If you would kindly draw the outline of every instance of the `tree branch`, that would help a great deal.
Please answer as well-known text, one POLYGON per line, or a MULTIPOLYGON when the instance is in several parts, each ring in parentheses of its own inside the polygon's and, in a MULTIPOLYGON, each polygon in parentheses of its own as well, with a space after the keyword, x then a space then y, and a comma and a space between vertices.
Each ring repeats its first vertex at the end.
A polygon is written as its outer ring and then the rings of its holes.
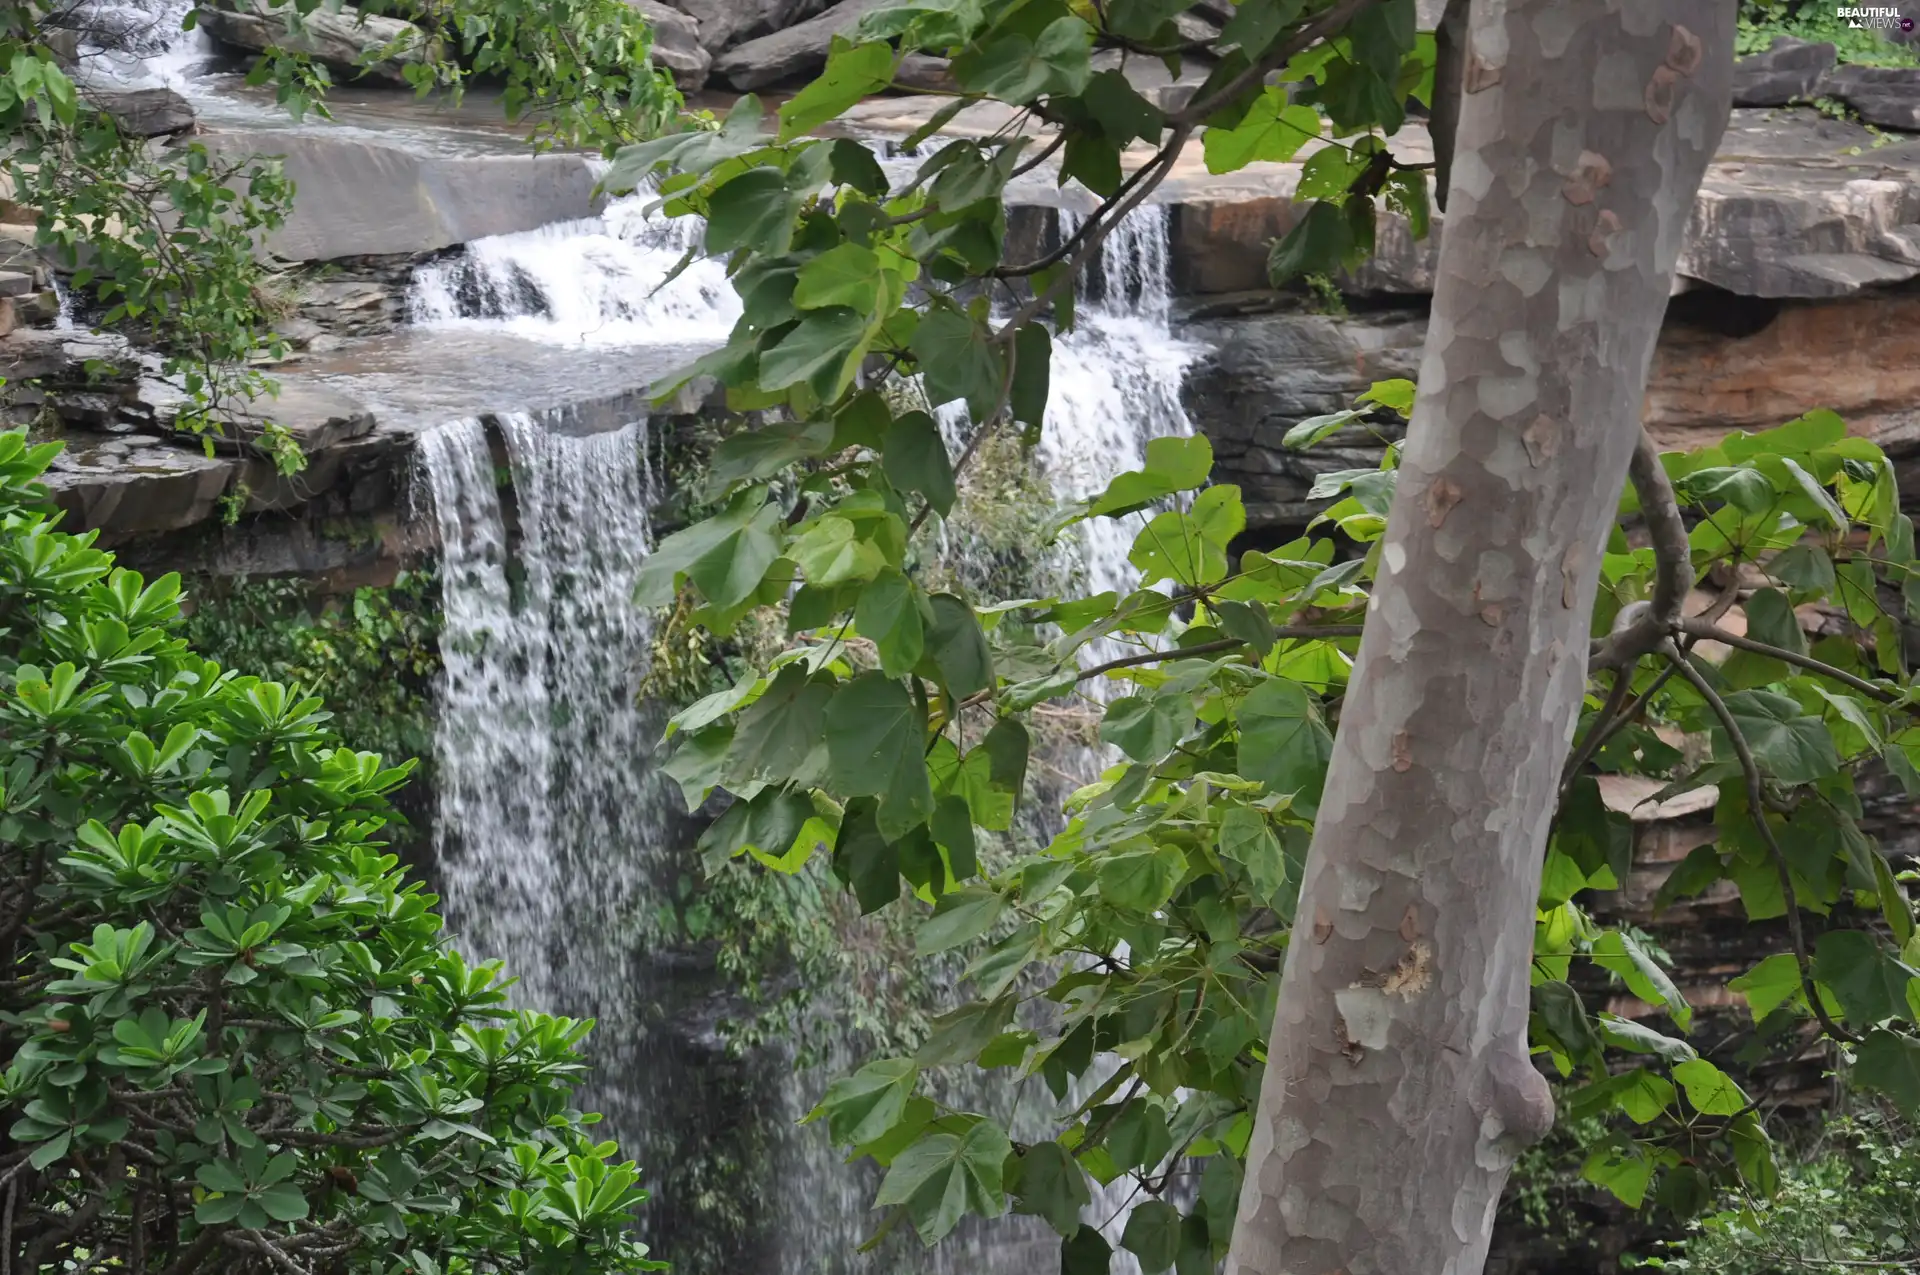
POLYGON ((1781 888, 1790 937, 1805 998, 1825 1032, 1836 1039, 1855 1044, 1862 1038, 1835 1022, 1825 1008, 1814 981, 1790 865, 1768 821, 1763 781, 1750 747, 1723 699, 1669 639, 1661 644, 1661 652, 1705 700, 1728 735, 1742 769, 1748 796, 1749 812, 1772 858, 1781 888))
POLYGON ((1694 584, 1690 542, 1674 491, 1659 459, 1658 448, 1643 428, 1629 466, 1629 476, 1638 497, 1655 554, 1655 579, 1652 599, 1623 609, 1611 635, 1596 646, 1590 657, 1590 666, 1619 669, 1627 667, 1668 639, 1681 622, 1684 604, 1694 584))
MULTIPOLYGON (((1234 651, 1247 645, 1243 640, 1231 638, 1161 651, 1150 651, 1119 658, 1083 670, 1078 677, 1083 681, 1118 669, 1234 651)), ((1348 638, 1362 636, 1364 626, 1350 625, 1346 626, 1295 626, 1279 627, 1274 630, 1276 640, 1348 638)))
POLYGON ((1214 93, 1204 98, 1197 97, 1185 107, 1169 116, 1170 122, 1187 125, 1197 124, 1254 83, 1264 80, 1266 75, 1284 66, 1292 57, 1346 27, 1358 14, 1382 0, 1340 0, 1334 6, 1267 51, 1261 58, 1214 93))
POLYGON ((1681 621, 1680 631, 1691 637, 1713 641, 1779 660, 1838 681, 1884 704, 1898 704, 1903 701, 1901 696, 1871 682, 1812 657, 1725 630, 1711 623, 1695 619, 1681 621))

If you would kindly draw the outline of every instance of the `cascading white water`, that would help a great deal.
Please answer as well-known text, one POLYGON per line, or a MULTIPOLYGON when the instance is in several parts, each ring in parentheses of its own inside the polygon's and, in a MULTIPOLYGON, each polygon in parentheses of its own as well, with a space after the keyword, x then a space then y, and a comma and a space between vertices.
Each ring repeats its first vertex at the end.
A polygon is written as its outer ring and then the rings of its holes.
MULTIPOLYGON (((1187 369, 1200 351, 1172 336, 1166 210, 1160 206, 1142 206, 1120 221, 1102 246, 1100 275, 1079 305, 1075 330, 1056 344, 1051 372, 1049 405, 1038 451, 1052 487, 1064 503, 1096 495, 1118 474, 1142 465, 1147 442, 1156 436, 1191 436, 1192 425, 1181 404, 1181 388, 1187 369)), ((1139 521, 1099 518, 1080 524, 1079 541, 1089 592, 1127 591, 1139 574, 1126 560, 1139 521)), ((1063 212, 1060 233, 1070 236, 1078 220, 1063 212)))
POLYGON ((720 262, 698 257, 672 281, 662 282, 705 233, 699 220, 647 213, 653 196, 638 194, 612 201, 600 217, 474 241, 460 253, 418 269, 407 298, 411 322, 439 328, 482 327, 554 343, 604 345, 717 344, 725 340, 739 314, 739 303, 720 262))
MULTIPOLYGON (((601 1019, 593 1100, 609 1109, 615 1128, 652 1117, 664 1091, 637 1092, 657 1059, 609 1064, 605 1041, 646 1038, 646 994, 631 982, 622 916, 643 902, 660 845, 637 830, 662 818, 646 773, 653 730, 631 697, 644 620, 625 599, 645 544, 646 484, 629 469, 641 448, 630 440, 618 458, 594 453, 524 417, 503 426, 519 513, 520 543, 512 546, 485 432, 472 421, 445 426, 422 442, 443 541, 447 671, 441 725, 440 841, 448 912, 468 949, 507 958, 524 979, 528 1001, 601 1019)), ((738 316, 738 300, 718 263, 698 259, 663 288, 660 283, 702 231, 697 221, 646 216, 646 196, 614 202, 600 218, 482 241, 416 272, 409 300, 414 322, 431 327, 502 330, 560 345, 662 346, 721 342, 738 316)), ((1192 432, 1178 395, 1192 351, 1171 336, 1164 212, 1139 209, 1116 229, 1080 307, 1077 329, 1057 343, 1039 464, 1062 503, 1100 491, 1115 474, 1140 465, 1150 437, 1192 432)), ((873 1183, 840 1168, 812 1128, 781 1133, 783 1189, 767 1275, 872 1269, 854 1257, 873 1183)), ((896 1269, 1030 1275, 1057 1261, 1051 1239, 1001 1230, 896 1269)), ((1135 576, 1125 558, 1136 528, 1104 519, 1082 528, 1074 544, 1089 591, 1124 587, 1135 576)), ((779 1103, 798 1117, 824 1080, 783 1075, 779 1103)), ((1114 1197, 1088 1213, 1117 1237, 1125 1202, 1114 1197)))
POLYGON ((501 418, 516 511, 511 534, 486 430, 479 421, 455 421, 423 435, 420 450, 442 544, 443 673, 436 734, 437 792, 435 840, 450 924, 473 957, 504 958, 521 978, 526 1002, 577 1015, 619 1013, 603 992, 625 978, 626 948, 615 939, 658 857, 665 812, 650 758, 656 730, 635 704, 652 633, 648 615, 630 604, 631 588, 648 546, 647 512, 654 496, 644 424, 590 435, 569 435, 561 418, 518 415, 501 418))

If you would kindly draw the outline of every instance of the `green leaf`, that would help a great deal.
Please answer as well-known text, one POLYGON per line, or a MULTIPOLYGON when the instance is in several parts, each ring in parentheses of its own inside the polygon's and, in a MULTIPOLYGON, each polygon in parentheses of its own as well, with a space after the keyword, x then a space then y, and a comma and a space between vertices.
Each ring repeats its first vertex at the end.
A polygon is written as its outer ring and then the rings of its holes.
POLYGON ((1220 174, 1238 170, 1255 161, 1289 162, 1306 142, 1320 137, 1321 117, 1310 105, 1288 103, 1286 85, 1268 85, 1242 118, 1232 129, 1208 128, 1203 135, 1204 158, 1209 173, 1220 174))
POLYGON ((1175 848, 1162 846, 1154 849, 1110 856, 1101 860, 1096 871, 1097 887, 1102 898, 1117 907, 1144 913, 1152 912, 1165 905, 1186 870, 1186 858, 1175 848))
POLYGON ((1353 233, 1343 209, 1332 202, 1316 201, 1298 218, 1285 236, 1274 245, 1268 260, 1269 279, 1276 288, 1301 275, 1337 273, 1355 248, 1353 233))
POLYGON ((645 606, 662 606, 674 600, 678 576, 689 578, 711 606, 726 611, 752 596, 779 555, 778 529, 783 519, 779 507, 768 502, 764 488, 748 488, 739 493, 720 513, 667 537, 644 562, 635 583, 635 603, 645 606))
POLYGON ((829 757, 829 778, 835 792, 851 796, 877 796, 905 811, 917 809, 923 819, 934 807, 923 758, 926 728, 923 715, 903 685, 878 672, 868 672, 843 686, 827 704, 824 721, 829 757))
POLYGON ((1042 1217, 1062 1237, 1072 1237, 1080 1229, 1080 1211, 1091 1203, 1091 1194, 1085 1173, 1070 1153, 1056 1141, 1043 1141, 1030 1146, 1016 1162, 1016 1178, 1008 1184, 1015 1197, 1017 1211, 1042 1217))
POLYGON ((1710 467, 1689 473, 1676 484, 1676 494, 1686 501, 1720 501, 1746 514, 1761 514, 1772 508, 1778 499, 1771 482, 1759 470, 1743 467, 1710 467))
POLYGON ((927 653, 946 692, 956 700, 965 699, 992 686, 994 679, 991 656, 985 635, 973 610, 964 600, 948 592, 931 595, 932 620, 927 642, 927 653))
POLYGON ((785 143, 832 120, 864 98, 878 92, 890 85, 894 70, 893 52, 885 42, 850 44, 842 37, 835 36, 823 72, 778 109, 781 123, 778 140, 785 143))
POLYGON ((1832 991, 1850 1022, 1866 1026, 1895 1017, 1905 1009, 1907 984, 1915 975, 1891 957, 1871 934, 1858 930, 1834 930, 1820 936, 1815 947, 1812 970, 1818 983, 1832 991))
POLYGON ((1287 865, 1281 845, 1268 820, 1262 813, 1249 807, 1236 805, 1228 808, 1222 817, 1217 846, 1221 855, 1245 868, 1256 899, 1264 902, 1273 898, 1287 881, 1287 865))
POLYGON ((996 1216, 1006 1208, 1002 1184, 1003 1165, 1012 1148, 1003 1130, 991 1120, 980 1120, 962 1136, 943 1132, 922 1138, 894 1159, 876 1197, 876 1206, 905 1205, 924 1242, 932 1244, 945 1237, 968 1211, 987 1217, 996 1216))
MULTIPOLYGON (((1837 772, 1841 764, 1829 731, 1819 718, 1804 715, 1797 702, 1787 696, 1767 691, 1747 690, 1724 697, 1728 709, 1757 762, 1772 776, 1788 784, 1810 783, 1837 772)), ((1716 724, 1715 755, 1730 759, 1735 755, 1716 724)))
POLYGON ((1317 811, 1333 741, 1307 691, 1298 684, 1281 678, 1262 682, 1243 700, 1236 715, 1240 732, 1237 770, 1246 777, 1259 781, 1275 794, 1291 794, 1295 810, 1309 818, 1317 811))
POLYGON ((1766 958, 1747 973, 1731 981, 1728 985, 1730 990, 1743 994, 1756 1022, 1766 1017, 1779 1007, 1799 997, 1804 1001, 1804 990, 1797 957, 1790 953, 1777 953, 1766 958))
POLYGON ((1607 1146, 1593 1153, 1582 1167, 1581 1177, 1608 1190, 1631 1208, 1640 1208, 1652 1179, 1655 1164, 1637 1147, 1607 1146))
POLYGON ((1886 1030, 1876 1030, 1869 1033, 1856 1050, 1850 1077, 1857 1085, 1886 1095, 1910 1118, 1920 1117, 1920 1041, 1886 1030))
POLYGON ((1343 429, 1354 420, 1363 418, 1365 413, 1358 410, 1348 409, 1332 413, 1306 418, 1289 429, 1282 437, 1282 447, 1291 450, 1304 450, 1310 448, 1343 429))
POLYGON ((1142 469, 1116 475, 1103 493, 1091 502, 1087 511, 1090 516, 1118 517, 1142 508, 1177 492, 1206 485, 1212 472, 1213 454, 1210 442, 1203 434, 1185 438, 1166 436, 1148 440, 1142 469))
POLYGON ((1636 938, 1617 930, 1608 930, 1593 944, 1592 955, 1595 963, 1622 978, 1634 995, 1652 1005, 1664 1007, 1680 1028, 1685 1031, 1691 1027, 1692 1011, 1666 972, 1636 938))
POLYGON ((1092 1226, 1083 1224, 1073 1234, 1062 1241, 1060 1271, 1061 1275, 1109 1275, 1112 1247, 1099 1230, 1092 1226))
POLYGON ((859 530, 849 519, 828 513, 820 518, 789 547, 790 556, 812 586, 823 588, 848 582, 872 580, 889 565, 881 549, 871 541, 860 538, 859 530))
POLYGON ((1699 1113, 1708 1116, 1731 1116, 1741 1111, 1747 1104, 1747 1097, 1740 1087, 1713 1064, 1703 1059, 1694 1059, 1675 1065, 1672 1069, 1673 1078, 1682 1086, 1690 1105, 1699 1113))
POLYGON ((881 833, 877 825, 875 802, 858 798, 849 804, 833 852, 833 867, 836 876, 853 890, 863 915, 872 913, 898 899, 900 880, 898 850, 881 833))
POLYGON ((716 447, 706 475, 707 491, 714 497, 722 496, 734 485, 771 477, 800 460, 818 457, 827 451, 833 439, 832 421, 810 420, 798 422, 784 422, 746 430, 729 436, 716 447))
POLYGON ((1056 18, 1032 40, 1021 34, 1007 34, 978 49, 971 49, 954 59, 951 70, 964 88, 1014 104, 1024 104, 1047 92, 1076 95, 1085 90, 1092 75, 1089 59, 1093 30, 1080 18, 1068 15, 1056 18))
POLYGON ((801 202, 788 192, 786 173, 771 167, 753 167, 730 178, 713 191, 708 201, 705 249, 708 255, 721 256, 743 247, 767 254, 784 253, 790 244, 795 215, 801 202))
POLYGON ((965 796, 947 795, 938 800, 929 827, 937 844, 947 852, 949 866, 954 880, 964 880, 977 874, 978 863, 971 804, 965 796))
POLYGON ((801 309, 841 306, 852 308, 863 316, 877 305, 882 282, 879 258, 873 250, 847 241, 809 260, 799 268, 791 304, 801 309))
POLYGON ((828 681, 811 679, 804 664, 796 661, 781 668, 764 694, 742 712, 736 724, 726 772, 727 781, 739 786, 753 780, 783 782, 791 779, 805 786, 817 781, 823 759, 819 755, 825 710, 834 689, 828 681))
POLYGON ((985 422, 999 401, 1004 377, 1002 360, 983 326, 966 315, 950 308, 940 307, 926 311, 915 330, 911 345, 933 407, 963 398, 976 424, 985 422))
POLYGON ((1100 737, 1136 761, 1153 762, 1167 754, 1192 723, 1193 713, 1185 695, 1159 695, 1155 696, 1129 696, 1112 702, 1108 707, 1099 728, 1100 737))
POLYGON ((833 372, 842 371, 860 348, 867 329, 865 315, 846 306, 834 306, 812 312, 760 354, 758 383, 764 390, 777 390, 833 372))
POLYGON ((896 569, 888 565, 860 593, 855 612, 855 623, 859 633, 875 643, 880 655, 882 672, 889 678, 903 677, 919 663, 924 653, 924 630, 920 596, 914 583, 896 569))
POLYGON ((1149 1200, 1135 1205, 1128 1218, 1122 1237, 1122 1246, 1137 1256, 1144 1275, 1154 1275, 1172 1268, 1180 1246, 1181 1216, 1175 1208, 1163 1200, 1149 1200))
POLYGON ((920 1072, 911 1059, 895 1058, 870 1063, 851 1076, 835 1079, 808 1120, 825 1114, 830 1137, 836 1145, 860 1146, 877 1140, 900 1121, 920 1072))
POLYGON ((934 420, 923 412, 913 411, 899 417, 886 434, 883 453, 883 466, 888 477, 899 489, 923 493, 933 510, 945 518, 950 512, 956 497, 955 477, 945 443, 934 420))
POLYGON ((1036 442, 1043 422, 1050 391, 1050 370, 1052 351, 1052 337, 1046 325, 1037 322, 1025 325, 1016 331, 1014 344, 1015 364, 1009 407, 1013 420, 1028 427, 1029 438, 1036 442))
POLYGON ((997 893, 984 887, 973 886, 945 895, 939 901, 932 916, 922 923, 916 935, 916 949, 920 955, 930 955, 972 942, 986 933, 1005 911, 1005 900, 997 893))

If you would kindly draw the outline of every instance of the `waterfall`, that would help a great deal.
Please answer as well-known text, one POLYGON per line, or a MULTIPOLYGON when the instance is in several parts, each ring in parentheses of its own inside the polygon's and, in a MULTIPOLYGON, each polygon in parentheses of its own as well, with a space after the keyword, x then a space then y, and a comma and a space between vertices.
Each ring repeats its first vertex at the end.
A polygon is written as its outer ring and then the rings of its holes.
POLYGON ((654 495, 644 425, 576 437, 558 414, 501 418, 515 512, 510 528, 486 428, 477 420, 456 421, 424 434, 419 447, 442 545, 443 663, 435 741, 438 783, 435 840, 450 925, 471 956, 507 959, 527 1002, 578 1016, 618 1014, 604 989, 625 979, 626 946, 618 940, 628 910, 644 904, 647 874, 663 852, 666 807, 649 759, 657 730, 635 704, 650 637, 649 616, 630 604, 631 588, 648 545, 647 511, 654 495))
MULTIPOLYGON (((724 1056, 709 1043, 712 986, 692 990, 671 953, 639 958, 634 918, 670 889, 668 853, 692 840, 650 769, 657 722, 634 698, 649 637, 644 616, 626 601, 647 542, 646 510, 657 495, 647 470, 645 425, 581 439, 553 419, 515 416, 499 423, 511 488, 503 488, 487 429, 459 420, 425 435, 420 448, 443 547, 445 670, 437 744, 441 786, 436 834, 447 912, 458 942, 479 957, 503 956, 524 982, 515 999, 601 1020, 590 1047, 596 1069, 586 1097, 653 1171, 682 1139, 724 1139, 756 1126, 774 1149, 753 1166, 777 1193, 732 1264, 769 1275, 842 1275, 886 1269, 890 1275, 1039 1275, 1057 1265, 1057 1241, 1030 1217, 971 1227, 929 1255, 909 1241, 867 1258, 853 1252, 871 1224, 872 1174, 843 1167, 816 1127, 790 1127, 828 1079, 748 1059, 749 1081, 724 1074, 724 1056)), ((698 258, 662 285, 702 232, 698 221, 648 216, 639 196, 612 202, 600 217, 484 240, 415 270, 408 311, 419 326, 508 332, 560 346, 680 346, 724 341, 740 305, 719 263, 698 258)), ((1192 351, 1171 337, 1165 212, 1146 207, 1118 225, 1083 293, 1076 330, 1056 342, 1049 410, 1036 461, 1060 502, 1083 498, 1142 461, 1148 438, 1192 432, 1178 395, 1192 351)), ((1134 525, 1103 520, 1080 527, 1068 550, 1091 592, 1126 586, 1134 525)), ((1117 1239, 1125 1214, 1120 1190, 1088 1213, 1117 1239)), ((673 1227, 674 1197, 663 1191, 642 1225, 673 1227)), ((1099 770, 1099 756, 1062 759, 1075 774, 1099 770)), ((655 1240, 660 1257, 687 1260, 665 1236, 655 1240)), ((758 1186, 737 1162, 735 1191, 758 1186)))
POLYGON ((705 226, 694 218, 671 219, 647 210, 654 197, 643 193, 611 201, 600 217, 474 241, 458 254, 417 269, 408 296, 409 319, 417 325, 441 328, 482 327, 558 344, 623 345, 690 345, 724 343, 739 314, 739 304, 721 262, 699 256, 671 281, 666 277, 701 240, 705 226))

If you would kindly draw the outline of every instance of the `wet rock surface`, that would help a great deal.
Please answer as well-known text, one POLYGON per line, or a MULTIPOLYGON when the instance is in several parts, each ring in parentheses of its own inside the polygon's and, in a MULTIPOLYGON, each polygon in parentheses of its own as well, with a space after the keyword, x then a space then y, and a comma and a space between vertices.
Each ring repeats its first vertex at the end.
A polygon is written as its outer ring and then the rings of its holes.
POLYGON ((361 13, 351 5, 322 6, 303 16, 299 32, 289 28, 289 2, 271 3, 267 0, 222 0, 199 7, 199 25, 218 41, 245 50, 259 52, 273 46, 307 54, 331 68, 341 80, 364 78, 405 87, 404 67, 425 60, 432 46, 427 34, 410 22, 382 15, 361 13))

